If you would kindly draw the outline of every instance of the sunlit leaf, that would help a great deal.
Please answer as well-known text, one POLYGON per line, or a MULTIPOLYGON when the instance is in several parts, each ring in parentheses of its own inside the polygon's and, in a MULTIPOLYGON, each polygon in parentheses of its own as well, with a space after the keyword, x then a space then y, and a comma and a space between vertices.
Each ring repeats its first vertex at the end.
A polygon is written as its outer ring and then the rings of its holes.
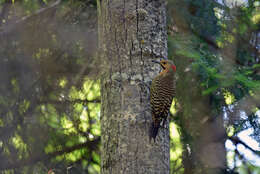
POLYGON ((219 87, 220 86, 213 86, 211 87, 206 89, 202 91, 202 95, 206 95, 211 94, 211 93, 216 91, 219 87))
POLYGON ((232 104, 235 100, 235 98, 233 94, 226 90, 223 92, 223 93, 225 100, 226 104, 228 105, 232 104))

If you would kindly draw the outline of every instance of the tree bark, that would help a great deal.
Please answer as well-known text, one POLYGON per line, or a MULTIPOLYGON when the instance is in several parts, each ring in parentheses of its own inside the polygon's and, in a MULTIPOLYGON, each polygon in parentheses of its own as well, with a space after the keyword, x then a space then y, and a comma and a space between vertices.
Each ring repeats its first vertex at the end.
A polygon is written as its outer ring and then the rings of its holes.
POLYGON ((151 59, 167 58, 166 10, 164 0, 98 0, 99 34, 99 56, 102 62, 105 62, 103 66, 104 73, 102 74, 101 85, 102 86, 101 93, 102 104, 101 113, 101 174, 126 174, 131 173, 136 174, 140 173, 147 174, 168 174, 170 169, 169 164, 169 132, 168 123, 166 129, 161 129, 155 143, 154 141, 149 142, 149 138, 148 133, 151 122, 151 118, 149 96, 149 86, 151 81, 159 72, 160 67, 151 63, 151 59))

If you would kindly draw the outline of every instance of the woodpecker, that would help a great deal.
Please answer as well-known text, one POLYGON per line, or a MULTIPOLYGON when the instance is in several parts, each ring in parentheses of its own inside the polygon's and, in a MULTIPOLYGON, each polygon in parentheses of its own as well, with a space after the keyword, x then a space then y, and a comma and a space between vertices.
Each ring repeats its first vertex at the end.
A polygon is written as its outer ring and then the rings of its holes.
POLYGON ((150 99, 152 114, 152 123, 150 129, 149 135, 151 141, 151 138, 155 139, 158 133, 159 128, 161 123, 165 124, 170 108, 173 98, 175 95, 175 77, 176 67, 171 60, 161 60, 160 62, 156 61, 153 60, 152 62, 160 64, 163 70, 152 80, 152 83, 150 89, 150 99))

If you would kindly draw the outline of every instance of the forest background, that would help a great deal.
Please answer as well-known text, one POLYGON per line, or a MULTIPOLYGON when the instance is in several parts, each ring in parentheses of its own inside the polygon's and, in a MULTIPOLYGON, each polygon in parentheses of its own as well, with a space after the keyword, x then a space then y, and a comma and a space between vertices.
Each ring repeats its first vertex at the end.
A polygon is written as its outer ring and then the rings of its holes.
MULTIPOLYGON (((23 173, 88 173, 93 174, 100 173, 101 167, 101 130, 100 126, 101 94, 100 77, 104 68, 98 53, 98 19, 97 2, 93 0, 64 0, 60 1, 44 0, 0 0, 0 170, 2 174, 23 173)), ((171 107, 170 126, 170 163, 171 173, 181 174, 196 170, 195 166, 199 165, 196 153, 198 132, 203 132, 203 123, 218 120, 221 124, 209 129, 215 132, 220 132, 224 131, 225 137, 220 137, 220 141, 225 144, 225 150, 226 166, 221 173, 238 174, 255 174, 260 173, 260 46, 260 0, 241 1, 187 0, 167 0, 167 8, 168 58, 175 62, 177 69, 177 94, 171 107), (196 116, 203 112, 207 112, 210 107, 210 114, 205 117, 196 116), (203 98, 204 104, 191 106, 199 100, 203 98)), ((200 149, 204 148, 206 144, 201 144, 200 149)))

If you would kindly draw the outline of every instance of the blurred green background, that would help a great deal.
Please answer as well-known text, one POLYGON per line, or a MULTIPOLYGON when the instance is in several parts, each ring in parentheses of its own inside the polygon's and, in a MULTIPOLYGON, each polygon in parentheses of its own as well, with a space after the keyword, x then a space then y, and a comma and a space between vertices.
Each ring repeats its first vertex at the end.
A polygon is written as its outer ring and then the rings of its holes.
MULTIPOLYGON (((88 173, 93 174, 100 173, 100 104, 101 106, 99 76, 102 71, 101 61, 97 55, 97 8, 95 0, 64 0, 53 6, 54 0, 0 0, 0 169, 0 173, 7 174, 19 173, 23 174, 70 173, 88 173)), ((255 174, 260 173, 260 75, 260 2, 256 0, 241 1, 175 0, 167 0, 168 38, 168 48, 169 58, 175 61, 177 68, 177 79, 181 82, 183 73, 190 73, 196 76, 196 83, 200 88, 199 94, 209 98, 209 105, 213 113, 219 117, 223 117, 225 130, 228 136, 226 144, 227 156, 227 168, 223 173, 255 174)), ((182 174, 185 170, 183 163, 185 152, 192 150, 193 132, 187 131, 180 118, 180 112, 188 113, 192 112, 188 106, 183 109, 183 103, 189 99, 189 95, 179 92, 171 107, 170 128, 171 148, 170 152, 171 166, 171 173, 182 174)), ((183 83, 179 83, 176 91, 180 91, 185 87, 183 83)))

